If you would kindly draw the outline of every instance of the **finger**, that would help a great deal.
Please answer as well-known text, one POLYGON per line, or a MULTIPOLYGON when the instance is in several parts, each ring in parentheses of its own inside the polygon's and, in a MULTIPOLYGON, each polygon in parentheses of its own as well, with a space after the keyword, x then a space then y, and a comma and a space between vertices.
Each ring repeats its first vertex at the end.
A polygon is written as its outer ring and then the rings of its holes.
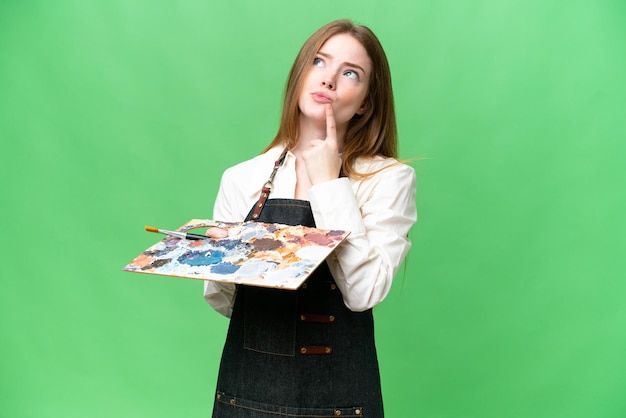
POLYGON ((327 129, 326 141, 332 142, 336 147, 337 141, 337 137, 336 124, 334 116, 334 112, 331 104, 329 102, 326 106, 326 131, 327 129))
POLYGON ((212 227, 206 230, 206 236, 213 238, 224 238, 228 236, 228 231, 225 229, 217 227, 212 227))

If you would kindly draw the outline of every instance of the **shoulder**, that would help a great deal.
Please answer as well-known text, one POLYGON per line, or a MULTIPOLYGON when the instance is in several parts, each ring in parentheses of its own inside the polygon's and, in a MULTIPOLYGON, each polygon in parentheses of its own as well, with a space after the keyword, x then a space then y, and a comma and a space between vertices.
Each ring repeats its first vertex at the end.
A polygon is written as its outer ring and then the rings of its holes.
POLYGON ((416 210, 416 174, 414 169, 410 166, 395 159, 377 156, 372 158, 360 158, 354 166, 361 174, 368 176, 361 180, 351 180, 352 188, 363 214, 373 214, 378 219, 386 213, 395 213, 404 219, 415 221, 417 217, 416 210))
POLYGON ((379 156, 374 157, 359 158, 354 165, 354 169, 360 174, 368 176, 362 182, 366 183, 371 182, 377 183, 383 181, 398 181, 401 183, 415 183, 415 170, 410 166, 394 158, 379 156))
POLYGON ((416 177, 415 170, 410 166, 392 158, 378 156, 371 158, 360 158, 354 166, 355 170, 366 177, 360 178, 350 179, 353 191, 361 207, 373 204, 379 209, 383 206, 391 204, 390 202, 395 202, 403 205, 407 208, 414 205, 416 190, 416 177))

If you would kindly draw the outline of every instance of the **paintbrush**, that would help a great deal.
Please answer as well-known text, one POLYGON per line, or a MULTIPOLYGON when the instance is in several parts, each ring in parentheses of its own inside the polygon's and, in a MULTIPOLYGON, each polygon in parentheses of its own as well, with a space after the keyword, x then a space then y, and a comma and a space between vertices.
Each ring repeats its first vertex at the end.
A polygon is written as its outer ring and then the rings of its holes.
POLYGON ((173 231, 161 229, 145 225, 145 230, 149 232, 160 233, 179 238, 184 239, 193 240, 210 239, 210 237, 202 235, 177 231, 173 231))

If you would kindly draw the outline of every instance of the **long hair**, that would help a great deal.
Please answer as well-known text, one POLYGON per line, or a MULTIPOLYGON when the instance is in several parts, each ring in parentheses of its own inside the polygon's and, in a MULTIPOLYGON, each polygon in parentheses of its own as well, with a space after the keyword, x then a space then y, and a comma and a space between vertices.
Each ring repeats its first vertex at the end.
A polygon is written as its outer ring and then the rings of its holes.
POLYGON ((374 173, 359 173, 354 170, 354 164, 358 158, 380 156, 397 158, 397 132, 390 70, 386 55, 377 37, 368 27, 354 24, 351 20, 338 20, 329 23, 319 29, 309 37, 300 50, 293 64, 288 77, 285 90, 282 115, 279 129, 275 137, 264 151, 281 144, 293 149, 298 139, 300 109, 297 103, 306 77, 311 70, 315 56, 327 40, 337 34, 349 34, 362 44, 372 62, 372 72, 370 76, 368 92, 365 101, 365 112, 361 115, 356 115, 349 121, 344 140, 342 156, 342 171, 344 175, 354 178, 364 178, 374 173))

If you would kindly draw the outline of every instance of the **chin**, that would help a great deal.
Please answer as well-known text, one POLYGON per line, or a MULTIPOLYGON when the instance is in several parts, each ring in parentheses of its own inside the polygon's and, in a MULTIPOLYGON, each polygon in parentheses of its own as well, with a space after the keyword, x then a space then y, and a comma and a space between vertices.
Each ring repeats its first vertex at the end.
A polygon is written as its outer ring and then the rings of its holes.
POLYGON ((321 109, 309 108, 304 110, 300 109, 300 112, 303 117, 314 120, 325 121, 326 117, 325 113, 325 109, 322 107, 321 109))

